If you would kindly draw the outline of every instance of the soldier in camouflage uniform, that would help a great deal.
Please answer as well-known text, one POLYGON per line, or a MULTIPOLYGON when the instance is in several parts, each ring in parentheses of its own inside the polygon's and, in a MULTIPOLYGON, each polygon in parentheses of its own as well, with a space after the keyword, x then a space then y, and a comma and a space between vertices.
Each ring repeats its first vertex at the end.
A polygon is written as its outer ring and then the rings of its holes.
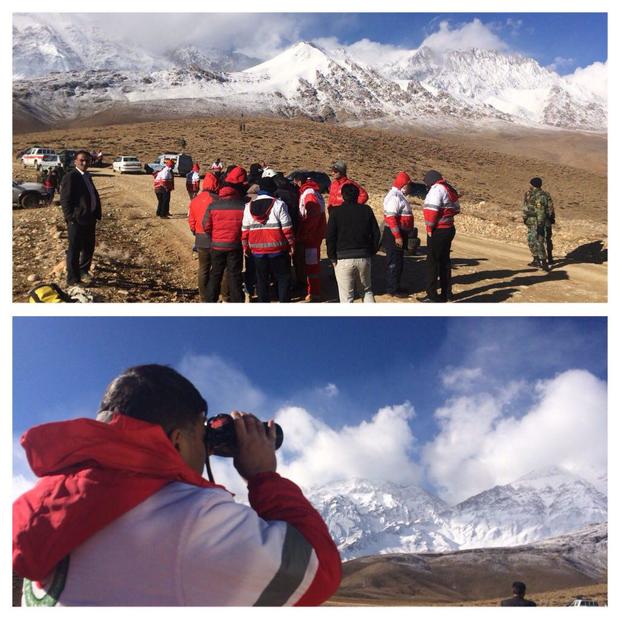
POLYGON ((546 191, 542 190, 542 180, 537 177, 530 180, 531 187, 525 194, 523 206, 523 220, 528 229, 527 239, 530 250, 533 256, 533 260, 528 266, 542 267, 545 271, 549 271, 552 260, 551 226, 555 223, 555 216, 552 198, 546 191))

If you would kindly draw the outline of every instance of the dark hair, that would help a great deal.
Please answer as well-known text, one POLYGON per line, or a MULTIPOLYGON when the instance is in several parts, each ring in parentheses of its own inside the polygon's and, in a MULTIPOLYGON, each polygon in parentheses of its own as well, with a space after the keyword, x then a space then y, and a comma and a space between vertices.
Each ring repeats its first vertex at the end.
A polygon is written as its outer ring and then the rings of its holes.
POLYGON ((516 595, 520 597, 524 597, 526 590, 526 586, 523 582, 519 581, 515 581, 512 585, 513 593, 516 595))
POLYGON ((346 183, 341 187, 341 192, 344 202, 356 202, 359 196, 360 191, 359 191, 358 187, 351 183, 346 183))
POLYGON ((257 181, 261 191, 265 191, 269 194, 274 194, 277 188, 276 182, 273 177, 262 177, 257 181))
POLYGON ((303 184, 307 179, 308 177, 307 173, 299 172, 297 172, 293 174, 292 179, 294 181, 299 181, 303 184))
POLYGON ((79 149, 81 150, 76 151, 74 155, 74 159, 75 161, 80 154, 83 155, 87 156, 88 160, 92 160, 92 156, 90 152, 84 149, 79 149))
POLYGON ((188 428, 195 424, 200 415, 207 410, 207 403, 192 383, 170 367, 156 364, 131 367, 115 378, 107 388, 99 407, 99 414, 118 412, 133 418, 160 425, 167 434, 178 428, 188 428))

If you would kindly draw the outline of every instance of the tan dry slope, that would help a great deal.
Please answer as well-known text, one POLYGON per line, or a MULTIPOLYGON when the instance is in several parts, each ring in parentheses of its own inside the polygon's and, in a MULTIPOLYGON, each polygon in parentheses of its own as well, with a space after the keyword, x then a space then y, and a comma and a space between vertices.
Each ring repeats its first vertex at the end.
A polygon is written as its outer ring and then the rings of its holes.
MULTIPOLYGON (((568 143, 576 150, 570 160, 584 167, 472 147, 475 137, 406 135, 372 129, 331 126, 299 120, 248 119, 246 133, 239 133, 236 119, 212 118, 66 129, 14 136, 14 152, 33 144, 102 147, 108 160, 119 154, 134 154, 147 161, 185 137, 188 152, 205 165, 217 157, 244 165, 263 159, 286 173, 298 167, 326 170, 333 159, 342 158, 349 163, 350 174, 369 189, 370 203, 381 222, 382 200, 396 171, 406 169, 418 180, 426 169, 437 168, 463 191, 463 213, 457 220, 457 236, 453 248, 455 301, 604 302, 607 297, 607 216, 606 175, 597 171, 605 157, 606 140, 588 135, 588 157, 580 158, 577 143, 564 133, 549 133, 566 152, 568 143), (541 175, 557 206, 558 225, 553 229, 559 266, 549 275, 526 266, 530 259, 520 218, 521 198, 530 177, 541 175), (598 147, 600 156, 595 166, 591 160, 598 147)), ((196 265, 191 252, 191 235, 186 225, 187 201, 183 179, 178 179, 172 202, 173 220, 163 222, 154 218, 154 198, 149 175, 121 176, 107 168, 93 171, 104 198, 104 221, 100 227, 96 269, 99 283, 94 292, 100 301, 197 301, 195 278, 196 265)), ((22 300, 34 280, 60 274, 65 242, 62 221, 56 208, 14 212, 14 300, 22 300)), ((422 291, 424 283, 424 256, 406 258, 404 285, 413 293, 422 291)), ((399 300, 383 294, 384 257, 380 254, 372 267, 378 301, 415 301, 414 297, 399 300)), ((324 275, 324 300, 337 300, 335 284, 324 275)), ((28 175, 15 163, 14 176, 28 175)), ((419 205, 415 210, 417 225, 422 229, 419 205)))

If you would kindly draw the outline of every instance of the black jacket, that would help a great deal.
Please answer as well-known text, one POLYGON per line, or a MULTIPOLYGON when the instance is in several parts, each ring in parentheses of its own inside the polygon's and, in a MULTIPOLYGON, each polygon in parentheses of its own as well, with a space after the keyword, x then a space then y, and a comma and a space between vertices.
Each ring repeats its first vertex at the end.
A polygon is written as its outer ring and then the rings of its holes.
POLYGON ((367 205, 362 205, 355 203, 345 203, 331 210, 326 235, 327 253, 330 260, 353 258, 364 258, 372 256, 378 251, 380 240, 380 232, 376 218, 371 208, 367 205))
POLYGON ((515 596, 509 599, 502 600, 499 606, 536 606, 536 602, 524 598, 520 598, 515 596))
POLYGON ((93 204, 91 194, 83 177, 79 170, 73 169, 63 177, 60 189, 60 203, 63 211, 64 217, 67 222, 83 224, 88 224, 101 219, 101 204, 99 195, 96 189, 94 189, 94 195, 95 199, 93 204))

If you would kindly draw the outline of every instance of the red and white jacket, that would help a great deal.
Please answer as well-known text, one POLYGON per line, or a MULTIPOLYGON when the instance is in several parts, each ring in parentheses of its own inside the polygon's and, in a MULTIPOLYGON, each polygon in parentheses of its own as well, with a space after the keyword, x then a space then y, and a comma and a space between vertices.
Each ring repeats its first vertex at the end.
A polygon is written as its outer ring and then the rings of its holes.
POLYGON ((248 482, 250 507, 235 503, 229 491, 202 478, 183 461, 161 427, 115 413, 110 424, 83 419, 41 425, 28 431, 21 439, 32 468, 41 480, 13 503, 13 571, 24 579, 22 605, 99 606, 246 606, 319 605, 337 590, 341 576, 341 559, 324 521, 295 484, 272 472, 255 475, 248 482))
POLYGON ((156 192, 158 191, 165 190, 170 191, 174 190, 174 176, 171 169, 167 166, 164 166, 161 170, 154 175, 154 188, 156 192))
POLYGON ((326 214, 325 203, 317 183, 309 179, 300 187, 299 211, 300 213, 300 222, 298 232, 299 241, 307 247, 319 247, 325 236, 326 228, 326 214))
POLYGON ((341 177, 341 178, 333 180, 330 187, 328 202, 328 207, 334 207, 342 205, 344 203, 341 192, 342 186, 346 184, 354 184, 359 190, 359 194, 357 202, 359 204, 365 204, 368 200, 368 193, 359 183, 347 177, 341 177))
POLYGON ((276 254, 291 251, 294 247, 295 240, 290 216, 286 205, 282 200, 260 193, 246 204, 242 224, 242 242, 244 250, 249 249, 253 254, 258 255, 276 254))
POLYGON ((413 230, 414 221, 412 209, 410 204, 401 190, 393 186, 385 196, 383 205, 384 209, 384 225, 390 229, 395 239, 401 239, 401 231, 406 232, 413 230))
POLYGON ((186 186, 187 190, 195 193, 200 190, 200 177, 199 172, 193 171, 186 174, 186 186))
POLYGON ((211 239, 211 249, 219 251, 241 250, 241 231, 245 205, 243 197, 232 187, 224 186, 218 190, 218 197, 208 206, 203 219, 203 228, 205 232, 211 239))
POLYGON ((454 216, 460 214, 460 205, 458 201, 459 196, 455 189, 443 179, 439 179, 429 190, 426 196, 423 209, 425 224, 427 233, 431 234, 436 229, 448 229, 454 227, 454 216))

